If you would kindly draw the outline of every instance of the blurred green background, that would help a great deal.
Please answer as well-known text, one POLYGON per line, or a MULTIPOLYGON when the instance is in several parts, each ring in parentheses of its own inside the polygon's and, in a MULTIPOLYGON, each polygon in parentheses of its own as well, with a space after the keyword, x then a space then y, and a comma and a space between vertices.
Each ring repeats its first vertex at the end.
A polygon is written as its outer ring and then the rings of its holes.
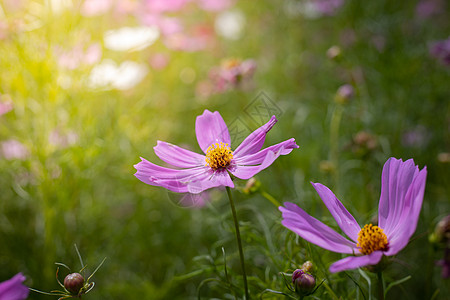
MULTIPOLYGON (((327 279, 314 296, 323 299, 366 299, 368 284, 357 270, 329 275, 328 266, 342 256, 310 245, 281 226, 281 214, 268 198, 293 202, 334 228, 338 227, 309 183, 318 181, 330 187, 362 226, 377 216, 382 166, 389 156, 413 160, 422 168, 427 165, 428 175, 424 203, 413 241, 400 253, 385 275, 390 282, 412 275, 411 279, 389 291, 388 298, 419 299, 449 299, 450 291, 435 262, 443 257, 443 247, 428 242, 438 220, 450 213, 450 156, 449 65, 432 53, 433 43, 447 39, 450 33, 450 5, 444 1, 302 1, 298 0, 260 1, 134 1, 130 0, 100 1, 27 1, 1 0, 0 5, 0 103, 5 112, 0 117, 0 282, 22 271, 28 286, 45 291, 57 289, 54 261, 68 264, 75 272, 81 268, 73 244, 77 244, 90 273, 107 256, 106 262, 93 278, 96 286, 86 299, 198 299, 233 299, 233 294, 227 289, 222 247, 226 255, 228 274, 233 284, 243 288, 231 216, 224 189, 210 190, 206 206, 190 208, 179 204, 179 195, 142 183, 133 176, 140 156, 163 166, 152 150, 158 139, 199 151, 194 132, 195 118, 206 109, 219 111, 227 124, 235 124, 245 134, 233 140, 233 150, 248 133, 270 119, 271 112, 261 107, 256 117, 255 104, 266 104, 277 112, 278 123, 267 136, 266 146, 294 137, 301 148, 277 160, 271 167, 256 176, 262 186, 252 193, 245 190, 246 182, 237 179, 234 194, 241 226, 251 293, 255 297, 267 288, 287 292, 281 272, 289 272, 311 259, 318 280, 327 279), (254 71, 239 73, 230 82, 220 77, 246 61, 257 64, 254 71), (344 101, 335 95, 344 83, 353 86, 354 96, 344 101)), ((48 299, 52 297, 31 293, 29 299, 48 299)), ((264 294, 264 299, 284 299, 280 296, 264 294)))

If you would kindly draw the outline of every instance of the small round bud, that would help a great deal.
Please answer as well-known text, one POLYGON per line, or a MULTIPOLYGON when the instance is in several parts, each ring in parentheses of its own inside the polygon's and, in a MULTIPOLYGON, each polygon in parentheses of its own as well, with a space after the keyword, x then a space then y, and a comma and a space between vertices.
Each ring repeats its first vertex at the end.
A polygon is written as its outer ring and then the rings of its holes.
POLYGON ((78 295, 79 292, 84 285, 84 279, 82 275, 78 273, 71 273, 66 276, 64 280, 64 286, 66 290, 75 295, 78 295))
POLYGON ((341 54, 341 49, 340 47, 335 45, 328 49, 326 54, 328 58, 334 60, 332 59, 337 59, 341 54))
POLYGON ((301 269, 297 269, 293 272, 292 277, 292 282, 295 286, 295 281, 304 274, 304 271, 301 269))
POLYGON ((353 86, 349 84, 345 84, 340 87, 339 88, 335 96, 335 100, 337 103, 344 104, 350 101, 354 96, 354 90, 353 86))
POLYGON ((303 262, 302 269, 303 270, 306 272, 311 272, 311 271, 313 267, 313 265, 311 261, 306 261, 304 264, 303 262))
POLYGON ((315 278, 311 275, 307 273, 304 273, 296 279, 294 283, 295 291, 297 294, 304 295, 310 294, 313 291, 316 284, 315 278))
POLYGON ((262 183, 253 177, 247 181, 245 186, 243 190, 244 193, 247 194, 251 194, 257 192, 261 184, 262 183))

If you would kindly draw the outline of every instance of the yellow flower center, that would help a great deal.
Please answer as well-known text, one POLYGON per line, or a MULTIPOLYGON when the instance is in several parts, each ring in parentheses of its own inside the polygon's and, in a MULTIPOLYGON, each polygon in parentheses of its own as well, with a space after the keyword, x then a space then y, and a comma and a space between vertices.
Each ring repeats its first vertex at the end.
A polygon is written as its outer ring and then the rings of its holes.
POLYGON ((381 228, 377 226, 373 226, 372 224, 366 224, 360 231, 358 234, 358 241, 357 245, 360 249, 359 248, 360 252, 366 255, 370 254, 375 251, 380 250, 387 250, 388 242, 387 237, 381 228))
POLYGON ((233 158, 233 153, 228 145, 221 142, 219 143, 215 143, 213 144, 209 147, 208 148, 206 152, 206 165, 210 167, 214 170, 216 170, 222 168, 226 168, 230 163, 230 162, 233 158))

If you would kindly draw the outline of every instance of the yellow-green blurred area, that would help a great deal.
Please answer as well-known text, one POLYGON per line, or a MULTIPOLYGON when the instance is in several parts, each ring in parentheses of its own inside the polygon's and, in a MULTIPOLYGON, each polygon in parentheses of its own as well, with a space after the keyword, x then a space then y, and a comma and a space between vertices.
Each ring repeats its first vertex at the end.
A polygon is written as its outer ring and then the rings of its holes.
MULTIPOLYGON (((342 256, 310 245, 280 225, 281 214, 272 202, 292 201, 333 228, 338 227, 309 182, 320 182, 330 187, 362 226, 377 216, 382 165, 390 157, 410 159, 429 172, 420 220, 412 241, 397 257, 384 276, 391 282, 412 275, 408 281, 391 289, 388 296, 412 299, 448 299, 450 292, 436 262, 444 257, 444 245, 428 242, 438 220, 449 214, 450 158, 449 63, 450 5, 444 1, 270 0, 249 1, 203 0, 50 0, 46 1, 0 0, 0 235, 0 282, 21 271, 27 278, 25 285, 44 291, 58 290, 55 262, 62 262, 78 272, 81 267, 73 245, 78 245, 89 275, 105 256, 107 260, 93 278, 95 287, 84 299, 198 299, 235 299, 231 290, 242 291, 242 279, 230 211, 224 189, 210 190, 204 207, 184 207, 178 195, 143 183, 133 176, 140 156, 165 167, 152 150, 159 139, 199 152, 194 129, 195 118, 206 110, 219 111, 226 123, 240 130, 230 148, 235 149, 245 136, 277 114, 278 122, 266 137, 265 147, 294 137, 300 148, 278 159, 273 165, 256 176, 260 186, 249 194, 243 180, 236 179, 234 193, 241 225, 250 291, 255 299, 265 288, 287 292, 281 272, 293 271, 307 260, 313 261, 318 282, 327 279, 314 295, 321 299, 368 299, 368 283, 357 270, 330 275, 328 266, 342 256), (344 84, 354 89, 350 95, 337 93, 344 84), (447 46, 436 50, 436 42, 447 40, 447 46), (227 288, 225 270, 233 287, 227 288)), ((53 297, 31 292, 28 299, 49 299, 53 297)), ((264 294, 264 299, 284 299, 281 295, 264 294)))

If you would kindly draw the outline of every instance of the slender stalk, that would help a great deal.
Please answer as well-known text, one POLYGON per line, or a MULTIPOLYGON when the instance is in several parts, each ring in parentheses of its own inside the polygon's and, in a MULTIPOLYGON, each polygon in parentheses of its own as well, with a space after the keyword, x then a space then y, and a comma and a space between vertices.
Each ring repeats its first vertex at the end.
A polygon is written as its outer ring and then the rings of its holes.
POLYGON ((382 273, 382 271, 380 271, 377 273, 378 283, 378 300, 384 300, 384 289, 385 289, 384 285, 385 285, 382 273))
POLYGON ((233 217, 235 226, 236 236, 239 252, 242 271, 244 284, 245 295, 245 299, 250 299, 248 291, 247 279, 246 275, 244 259, 244 255, 243 251, 242 244, 237 216, 235 207, 234 202, 232 196, 230 187, 226 187, 227 192, 233 217))
POLYGON ((339 155, 339 129, 342 117, 343 109, 342 105, 338 104, 333 111, 330 124, 330 160, 333 165, 334 169, 333 176, 335 186, 338 187, 339 173, 338 169, 339 169, 338 163, 339 161, 338 157, 339 155))

